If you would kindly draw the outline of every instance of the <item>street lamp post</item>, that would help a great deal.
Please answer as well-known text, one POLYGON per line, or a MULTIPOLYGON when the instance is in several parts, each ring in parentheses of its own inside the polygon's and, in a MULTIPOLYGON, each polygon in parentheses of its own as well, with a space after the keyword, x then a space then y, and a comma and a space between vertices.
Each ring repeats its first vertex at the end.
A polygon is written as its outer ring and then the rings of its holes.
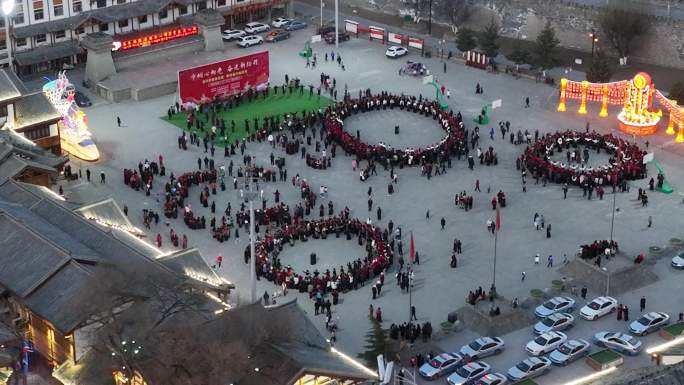
POLYGON ((598 37, 596 33, 595 29, 592 29, 590 34, 589 35, 591 39, 591 56, 593 60, 595 50, 595 46, 597 42, 598 44, 598 37))
POLYGON ((321 0, 320 3, 320 26, 322 29, 323 25, 323 12, 324 4, 323 0, 321 0))
POLYGON ((432 27, 432 0, 429 0, 429 13, 428 30, 428 34, 431 35, 432 27))
POLYGON ((5 35, 6 47, 8 58, 8 67, 12 70, 12 51, 10 33, 10 28, 9 24, 10 22, 10 17, 9 17, 13 10, 15 5, 15 0, 2 0, 2 9, 5 19, 5 35))
POLYGON ((250 243, 250 303, 254 303, 257 301, 256 286, 256 266, 255 243, 255 221, 253 201, 261 196, 260 191, 254 191, 253 186, 252 176, 250 171, 246 171, 245 176, 246 180, 244 188, 240 190, 240 197, 249 203, 250 223, 250 231, 249 235, 250 243))
POLYGON ((336 50, 339 49, 339 0, 335 0, 334 4, 335 22, 335 46, 336 50))

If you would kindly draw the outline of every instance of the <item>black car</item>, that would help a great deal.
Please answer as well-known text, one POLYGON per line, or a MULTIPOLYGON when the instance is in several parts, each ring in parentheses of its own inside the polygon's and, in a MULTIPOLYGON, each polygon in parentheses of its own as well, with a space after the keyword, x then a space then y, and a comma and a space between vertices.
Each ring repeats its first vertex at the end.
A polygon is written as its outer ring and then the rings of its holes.
POLYGON ((79 91, 75 91, 74 98, 74 100, 79 107, 88 107, 92 106, 92 103, 88 97, 84 94, 79 91))
POLYGON ((318 28, 318 34, 324 36, 329 33, 334 32, 336 30, 334 26, 325 26, 318 28))
MULTIPOLYGON (((330 44, 334 44, 335 42, 335 34, 333 30, 333 32, 326 33, 324 38, 326 42, 330 44)), ((350 39, 350 35, 345 32, 338 32, 338 36, 339 42, 347 41, 350 39)))

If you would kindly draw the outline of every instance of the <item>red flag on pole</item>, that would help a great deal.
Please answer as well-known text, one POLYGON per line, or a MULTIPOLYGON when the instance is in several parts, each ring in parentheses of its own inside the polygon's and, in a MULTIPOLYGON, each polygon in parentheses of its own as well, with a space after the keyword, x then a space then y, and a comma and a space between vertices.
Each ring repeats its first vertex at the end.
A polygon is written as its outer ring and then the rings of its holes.
POLYGON ((497 232, 500 231, 501 225, 500 208, 500 204, 497 204, 496 207, 496 220, 495 227, 497 232))
POLYGON ((409 256, 411 264, 412 263, 414 263, 415 259, 415 252, 414 241, 412 233, 411 232, 410 245, 410 252, 409 256))

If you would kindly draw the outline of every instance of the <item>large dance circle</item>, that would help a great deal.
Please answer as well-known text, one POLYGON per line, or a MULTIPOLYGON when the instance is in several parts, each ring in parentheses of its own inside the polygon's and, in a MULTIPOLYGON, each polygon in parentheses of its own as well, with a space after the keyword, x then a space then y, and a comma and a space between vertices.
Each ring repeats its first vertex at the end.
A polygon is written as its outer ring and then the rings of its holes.
POLYGON ((595 132, 580 132, 567 130, 565 131, 547 134, 526 149, 518 159, 518 166, 525 165, 532 175, 545 176, 552 182, 580 185, 617 185, 626 180, 633 180, 645 178, 646 168, 643 162, 643 158, 646 152, 634 144, 611 134, 602 135, 595 132), (590 155, 603 152, 610 156, 606 164, 592 166, 583 162, 568 162, 556 154, 560 152, 566 155, 568 151, 575 151, 583 155, 585 147, 590 155))
MULTIPOLYGON (((285 225, 265 235, 255 246, 258 268, 263 276, 278 285, 285 283, 289 288, 302 290, 311 284, 316 291, 328 292, 334 289, 340 291, 352 288, 380 274, 391 263, 392 251, 383 237, 383 232, 376 226, 349 217, 347 212, 330 218, 303 221, 290 225, 285 225), (297 271, 285 260, 280 260, 279 253, 285 246, 293 247, 299 242, 307 242, 313 239, 325 240, 329 238, 343 239, 355 243, 364 248, 364 253, 360 249, 358 255, 363 255, 357 262, 353 263, 346 259, 332 265, 315 264, 303 271, 297 271), (336 275, 332 273, 334 268, 336 275)), ((249 245, 244 254, 249 255, 249 245)))
POLYGON ((358 99, 348 99, 329 107, 326 111, 324 122, 329 137, 340 145, 345 151, 363 159, 369 159, 384 162, 388 159, 395 165, 405 166, 420 165, 426 162, 431 163, 447 158, 465 147, 465 137, 464 126, 460 114, 453 114, 453 111, 446 111, 441 109, 438 102, 411 96, 399 95, 383 94, 368 96, 358 99), (444 132, 442 139, 435 143, 428 145, 417 145, 406 148, 395 148, 383 143, 368 143, 362 138, 356 137, 356 129, 350 133, 344 126, 344 120, 351 116, 367 112, 397 110, 411 112, 437 121, 444 132))

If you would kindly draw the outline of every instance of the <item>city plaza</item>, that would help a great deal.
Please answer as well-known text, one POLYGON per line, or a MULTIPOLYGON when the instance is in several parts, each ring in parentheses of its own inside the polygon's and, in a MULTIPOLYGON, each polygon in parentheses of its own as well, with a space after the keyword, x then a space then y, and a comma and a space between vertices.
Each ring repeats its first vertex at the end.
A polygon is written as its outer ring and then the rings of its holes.
MULTIPOLYGON (((514 298, 525 304, 534 288, 545 291, 550 298, 555 280, 568 281, 560 295, 573 295, 579 308, 594 297, 608 293, 630 307, 633 320, 639 316, 639 299, 647 298, 646 310, 669 313, 673 324, 683 308, 680 272, 670 267, 670 258, 680 250, 671 245, 671 238, 684 238, 681 218, 684 145, 665 133, 665 118, 654 135, 634 137, 617 130, 618 107, 609 107, 609 117, 599 117, 600 103, 588 103, 586 116, 576 112, 581 102, 568 99, 566 113, 558 112, 559 89, 542 83, 464 66, 461 61, 422 57, 415 49, 406 58, 392 59, 385 57, 386 44, 353 38, 337 47, 321 42, 311 44, 318 61, 313 69, 298 54, 314 32, 312 26, 277 44, 240 49, 230 42, 220 51, 181 55, 163 60, 152 58, 138 69, 116 74, 117 79, 138 83, 175 75, 178 70, 265 50, 270 54, 270 86, 281 86, 287 79, 298 79, 304 86, 304 97, 316 98, 322 72, 335 80, 339 101, 346 90, 353 98, 369 89, 373 95, 383 92, 434 99, 436 91, 419 77, 398 74, 407 59, 424 63, 439 84, 449 91, 448 108, 462 115, 465 128, 471 132, 478 125, 482 152, 492 146, 499 162, 488 166, 476 160, 471 171, 465 158, 453 158, 444 175, 421 176, 420 166, 395 168, 398 181, 389 195, 390 172, 377 162, 377 173, 363 182, 358 176, 365 160, 355 170, 341 147, 326 169, 313 169, 298 152, 291 155, 265 141, 247 141, 244 155, 251 155, 253 164, 275 169, 269 157, 284 158, 288 180, 258 183, 267 207, 275 206, 274 192, 292 209, 302 200, 298 181, 305 180, 318 195, 320 186, 327 186, 327 194, 318 197, 307 219, 319 219, 318 205, 325 205, 324 219, 328 217, 328 201, 333 202, 335 216, 348 206, 350 217, 385 229, 390 221, 402 232, 404 259, 408 265, 411 235, 420 261, 412 267, 415 276, 410 295, 396 284, 398 252, 385 272, 381 295, 372 300, 371 286, 377 278, 371 279, 361 287, 340 293, 338 304, 332 307, 332 318, 337 326, 334 347, 354 358, 366 350, 366 335, 371 328, 368 305, 382 309, 382 326, 409 322, 410 304, 415 306, 418 323, 430 322, 434 330, 431 340, 403 348, 401 365, 412 371, 408 361, 414 352, 453 352, 480 335, 468 326, 447 333, 439 327, 449 314, 465 306, 469 292, 481 287, 488 291, 495 278, 498 297, 493 304, 509 311, 514 298), (653 163, 647 165, 648 177, 628 182, 629 191, 605 189, 605 196, 587 198, 580 187, 570 184, 565 200, 562 184, 538 181, 529 173, 524 185, 516 161, 528 145, 510 143, 508 131, 502 140, 498 122, 510 122, 510 133, 529 131, 531 136, 570 130, 611 134, 652 153, 675 192, 668 194, 649 190, 648 181, 658 173, 653 163), (655 280, 616 292, 606 281, 606 288, 590 286, 586 301, 578 296, 585 277, 568 275, 565 266, 574 264, 581 245, 611 238, 619 244, 617 256, 600 264, 609 273, 633 266, 636 255, 645 254, 644 273, 655 280), (473 198, 472 209, 466 211, 455 204, 455 196, 464 191, 473 198), (450 267, 454 238, 463 242, 456 268, 450 267), (506 194, 506 204, 497 213, 491 202, 499 190, 506 194), (548 238, 546 229, 535 230, 535 212, 543 216, 546 226, 553 226, 548 238), (489 124, 477 124, 477 117, 488 104, 489 124), (488 222, 501 224, 496 236, 496 267, 494 272, 495 235, 488 228, 488 222), (345 68, 324 57, 333 52, 343 58, 345 68), (646 189, 649 203, 644 206, 637 197, 638 188, 646 189), (653 245, 664 249, 658 256, 651 252, 653 245), (500 108, 490 109, 494 100, 501 100, 500 108), (475 94, 478 83, 484 93, 475 94), (290 182, 298 175, 297 187, 290 182)), ((61 190, 67 202, 86 203, 109 197, 126 210, 131 224, 145 233, 144 240, 158 257, 178 251, 169 238, 170 230, 187 237, 187 246, 198 250, 217 275, 235 286, 227 301, 236 308, 250 303, 250 266, 243 257, 250 240, 247 227, 223 242, 215 240, 208 229, 192 230, 179 218, 164 217, 164 184, 172 172, 176 177, 197 170, 198 159, 211 158, 218 169, 233 162, 235 171, 244 164, 239 150, 227 158, 221 146, 211 156, 202 146, 188 144, 188 150, 179 150, 178 139, 183 130, 165 120, 168 109, 176 104, 178 93, 142 101, 126 100, 115 104, 92 94, 93 106, 85 109, 89 127, 101 155, 94 163, 70 157, 71 172, 92 175, 90 183, 83 177, 73 181, 61 179, 51 190, 61 190), (123 169, 138 169, 138 162, 156 161, 162 156, 167 176, 156 176, 149 196, 124 184, 123 169), (143 209, 158 213, 161 219, 147 230, 143 222, 143 209), (161 246, 157 247, 157 234, 161 234, 161 246)), ((436 119, 395 109, 385 109, 358 114, 344 120, 344 130, 368 143, 384 143, 395 148, 419 148, 438 142, 445 134, 436 119)), ((341 237, 329 236, 285 247, 278 258, 296 272, 333 270, 366 255, 365 247, 341 237), (315 266, 309 262, 312 252, 318 257, 315 266)), ((225 176, 225 188, 207 198, 216 205, 215 215, 199 201, 201 187, 192 186, 185 204, 192 207, 193 215, 219 219, 230 202, 233 217, 240 209, 242 182, 234 189, 232 177, 225 176)), ((278 304, 295 299, 322 334, 329 338, 324 314, 316 315, 309 294, 290 290, 284 295, 281 287, 263 278, 256 282, 259 301, 265 293, 278 304)), ((524 345, 533 338, 530 325, 502 334, 507 348, 500 354, 484 360, 502 374, 525 357, 524 345)), ((578 318, 568 336, 589 340, 599 330, 626 331, 628 325, 610 316, 591 322, 578 318)), ((562 384, 596 372, 581 360, 565 368, 554 367, 550 373, 535 379, 538 384, 562 384)), ((618 371, 654 365, 648 353, 626 358, 618 371)), ((640 338, 647 349, 666 342, 656 333, 640 338)), ((608 155, 592 152, 588 165, 596 168, 608 162, 608 155)), ((310 155, 321 156, 313 144, 305 146, 310 155)), ((533 300, 522 310, 531 314, 536 304, 533 300)), ((82 74, 69 74, 75 84, 82 74)), ((557 154, 553 160, 564 161, 564 154, 557 154)), ((319 98, 331 98, 324 89, 319 98)), ((256 199, 255 208, 261 208, 261 199, 256 199)))

